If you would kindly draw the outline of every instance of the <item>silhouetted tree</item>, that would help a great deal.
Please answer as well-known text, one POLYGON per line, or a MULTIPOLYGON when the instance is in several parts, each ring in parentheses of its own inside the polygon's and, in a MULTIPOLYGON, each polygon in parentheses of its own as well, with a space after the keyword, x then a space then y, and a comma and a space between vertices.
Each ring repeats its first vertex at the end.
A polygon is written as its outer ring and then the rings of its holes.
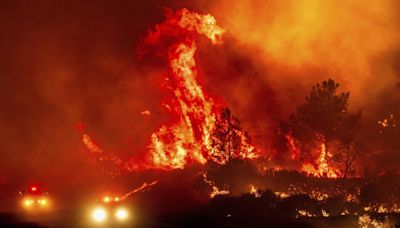
POLYGON ((240 154, 244 153, 248 146, 250 140, 247 132, 243 132, 239 121, 236 117, 232 115, 229 108, 224 108, 221 112, 220 117, 216 119, 215 127, 211 133, 211 137, 212 155, 215 162, 225 164, 230 162, 232 159, 240 157, 240 154))
POLYGON ((311 92, 306 98, 305 102, 299 106, 290 117, 289 124, 294 137, 298 140, 303 151, 307 151, 319 145, 316 144, 324 143, 328 152, 334 145, 336 149, 333 154, 332 161, 337 163, 342 169, 343 178, 347 176, 352 169, 352 165, 356 155, 356 141, 361 113, 354 114, 348 113, 348 102, 350 94, 348 92, 336 93, 339 86, 334 80, 329 79, 313 86, 311 92))

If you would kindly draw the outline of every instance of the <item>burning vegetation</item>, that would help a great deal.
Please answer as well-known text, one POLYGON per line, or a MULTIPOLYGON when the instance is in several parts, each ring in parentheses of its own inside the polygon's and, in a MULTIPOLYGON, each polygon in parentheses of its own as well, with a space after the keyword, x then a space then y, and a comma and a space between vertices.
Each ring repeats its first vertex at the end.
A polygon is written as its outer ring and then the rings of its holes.
MULTIPOLYGON (((362 118, 361 111, 349 111, 350 92, 339 92, 339 84, 331 78, 316 84, 302 104, 298 105, 287 120, 281 122, 275 130, 276 139, 268 149, 252 142, 248 132, 243 129, 238 118, 234 116, 227 103, 209 95, 199 83, 199 72, 196 60, 197 42, 201 37, 206 38, 214 45, 223 45, 222 38, 226 31, 218 25, 214 17, 209 14, 200 14, 184 9, 175 11, 167 10, 165 21, 149 32, 138 50, 141 57, 146 57, 151 54, 162 57, 167 63, 168 69, 164 75, 162 87, 166 97, 162 105, 171 114, 171 121, 162 125, 150 136, 144 157, 132 157, 124 161, 118 157, 118 153, 105 150, 90 137, 82 126, 82 140, 92 159, 104 173, 114 176, 151 170, 159 170, 173 173, 177 170, 184 170, 190 167, 198 169, 197 176, 209 191, 208 195, 211 199, 211 210, 217 210, 216 214, 230 217, 238 213, 234 208, 235 202, 247 202, 246 206, 259 208, 263 215, 277 215, 284 212, 291 218, 342 216, 346 215, 359 216, 358 224, 363 227, 369 224, 385 224, 371 218, 365 213, 396 213, 400 211, 399 177, 396 172, 391 173, 381 170, 367 170, 372 167, 362 166, 365 156, 378 156, 384 148, 366 148, 361 141, 369 137, 361 130, 362 118), (384 192, 388 184, 393 185, 390 192, 384 192), (231 207, 226 201, 233 201, 231 207)), ((378 125, 371 129, 370 136, 375 134, 392 139, 390 145, 392 150, 400 151, 398 140, 399 134, 398 119, 394 113, 388 117, 377 121, 378 125)), ((140 115, 148 117, 154 114, 146 109, 140 115)))
POLYGON ((175 12, 167 11, 165 22, 156 26, 155 31, 149 32, 140 50, 141 54, 152 51, 167 56, 168 65, 169 69, 162 86, 168 89, 170 97, 163 105, 171 114, 174 121, 168 126, 163 124, 151 137, 151 142, 148 147, 149 153, 144 162, 138 162, 133 158, 124 164, 117 158, 109 153, 107 153, 91 139, 89 135, 83 133, 83 142, 89 151, 96 156, 98 161, 112 163, 117 170, 124 169, 131 171, 138 169, 161 169, 168 170, 185 168, 188 164, 197 163, 204 164, 208 161, 212 161, 222 165, 234 158, 249 159, 257 157, 254 146, 250 145, 249 136, 241 128, 238 119, 232 115, 228 107, 219 111, 213 99, 206 94, 196 80, 198 72, 195 59, 197 34, 204 35, 214 44, 221 44, 224 30, 217 25, 215 19, 210 15, 202 15, 183 9, 175 12))
POLYGON ((2 75, 0 79, 1 90, 0 157, 0 211, 11 209, 15 200, 9 195, 22 185, 34 182, 49 188, 57 201, 57 206, 76 209, 79 204, 102 191, 135 207, 135 213, 177 212, 187 218, 218 220, 219 224, 181 224, 176 227, 235 227, 264 218, 282 221, 323 221, 327 218, 350 219, 354 226, 368 227, 391 226, 400 222, 400 0, 365 1, 309 0, 253 0, 95 1, 61 1, 43 0, 1 3, 0 22, 2 75), (78 131, 70 130, 77 123, 78 131))

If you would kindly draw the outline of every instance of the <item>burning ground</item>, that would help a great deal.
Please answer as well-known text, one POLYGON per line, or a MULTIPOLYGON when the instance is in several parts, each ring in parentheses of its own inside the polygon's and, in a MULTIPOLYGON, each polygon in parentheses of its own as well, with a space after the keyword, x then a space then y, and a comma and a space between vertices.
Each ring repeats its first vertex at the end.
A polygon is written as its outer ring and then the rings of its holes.
POLYGON ((71 177, 67 188, 89 183, 116 182, 130 192, 144 182, 156 183, 147 193, 164 202, 161 188, 192 199, 184 208, 192 208, 209 202, 219 216, 235 216, 234 209, 215 209, 236 201, 248 200, 251 207, 264 201, 261 211, 293 217, 361 216, 365 213, 398 213, 398 194, 399 128, 399 5, 393 1, 350 3, 299 1, 254 1, 178 2, 161 4, 157 2, 116 4, 104 2, 95 5, 66 3, 61 7, 45 1, 31 7, 26 4, 4 4, 4 48, 6 55, 1 57, 4 71, 2 105, 7 108, 1 115, 0 136, 5 139, 1 150, 0 185, 33 179, 42 179, 60 190, 60 177, 71 177), (83 171, 81 176, 71 175, 78 167, 83 171), (384 191, 386 185, 390 185, 391 193, 384 191), (172 176, 185 180, 180 182, 172 176), (172 8, 162 10, 165 5, 172 8))

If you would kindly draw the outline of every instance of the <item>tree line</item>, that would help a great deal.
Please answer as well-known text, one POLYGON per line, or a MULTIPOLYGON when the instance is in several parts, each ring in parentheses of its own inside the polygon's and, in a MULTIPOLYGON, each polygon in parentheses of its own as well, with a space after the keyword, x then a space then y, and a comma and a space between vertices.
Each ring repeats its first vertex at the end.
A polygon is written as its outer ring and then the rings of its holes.
MULTIPOLYGON (((361 111, 354 113, 348 111, 350 92, 338 92, 339 84, 332 79, 328 79, 313 86, 302 104, 298 105, 287 121, 282 124, 280 129, 281 135, 288 134, 293 136, 295 145, 301 151, 297 159, 300 161, 309 157, 312 150, 318 147, 321 143, 325 144, 326 149, 332 156, 326 156, 329 161, 341 170, 341 177, 345 178, 355 174, 354 162, 359 154, 360 130, 361 111)), ((211 136, 213 151, 216 160, 222 159, 228 162, 235 158, 239 158, 239 153, 244 149, 240 139, 241 135, 245 134, 246 138, 250 139, 247 133, 244 133, 237 118, 233 116, 229 108, 225 108, 221 112, 211 136)))

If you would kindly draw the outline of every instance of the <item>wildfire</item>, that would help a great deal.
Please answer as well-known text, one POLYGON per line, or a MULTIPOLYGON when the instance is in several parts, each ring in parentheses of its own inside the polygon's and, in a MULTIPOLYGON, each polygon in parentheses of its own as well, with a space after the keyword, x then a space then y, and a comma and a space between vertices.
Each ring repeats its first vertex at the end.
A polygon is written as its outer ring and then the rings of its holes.
POLYGON ((285 192, 274 192, 274 193, 278 198, 283 199, 290 197, 290 194, 285 192))
POLYGON ((303 164, 302 170, 306 173, 313 176, 318 177, 338 178, 340 174, 340 171, 329 163, 328 159, 332 157, 332 154, 328 151, 327 151, 325 143, 321 143, 320 150, 320 155, 318 159, 316 161, 316 165, 310 164, 312 163, 307 163, 303 164))
POLYGON ((295 139, 294 138, 291 133, 289 133, 285 135, 285 137, 287 141, 289 149, 291 153, 290 159, 292 160, 296 160, 294 159, 298 158, 299 154, 300 153, 298 148, 297 148, 295 139))
POLYGON ((360 228, 365 228, 372 227, 379 228, 394 227, 394 225, 386 216, 384 221, 380 221, 376 219, 372 219, 368 214, 363 214, 365 215, 360 216, 358 220, 358 224, 360 228))
POLYGON ((251 185, 250 188, 250 194, 254 195, 255 198, 260 198, 261 196, 261 194, 260 193, 254 185, 251 185))
MULTIPOLYGON (((164 22, 155 26, 155 30, 150 32, 144 42, 145 47, 161 46, 160 50, 166 50, 166 54, 169 65, 169 71, 165 78, 165 82, 172 91, 172 97, 167 103, 163 104, 174 117, 174 122, 168 125, 163 125, 151 135, 150 144, 148 148, 150 153, 143 165, 138 163, 132 158, 122 166, 130 171, 140 168, 169 169, 181 169, 190 163, 197 163, 204 164, 210 160, 224 165, 226 161, 213 159, 213 149, 211 143, 211 134, 218 116, 213 99, 205 94, 202 87, 197 83, 197 69, 195 57, 197 47, 195 38, 196 34, 204 35, 214 44, 221 44, 224 30, 218 26, 214 17, 208 14, 204 15, 193 12, 186 9, 182 9, 175 12, 168 11, 164 22)), ((239 154, 239 158, 250 159, 258 157, 253 146, 249 145, 244 134, 241 134, 241 143, 246 145, 247 150, 239 154)), ((103 149, 92 141, 88 135, 84 133, 83 141, 89 151, 102 156, 105 154, 103 149)), ((149 116, 150 112, 146 110, 140 114, 149 116)))
POLYGON ((136 193, 139 192, 143 191, 157 184, 158 182, 159 181, 154 181, 150 183, 144 182, 146 183, 144 183, 139 187, 130 191, 122 196, 120 199, 121 200, 123 200, 131 196, 131 195, 136 193))
POLYGON ((204 183, 208 184, 212 189, 211 193, 210 194, 210 198, 213 198, 218 195, 226 195, 230 194, 229 190, 224 190, 219 189, 213 181, 209 179, 208 178, 206 173, 202 173, 200 174, 204 177, 203 178, 204 183))
POLYGON ((298 215, 297 213, 296 218, 303 217, 318 217, 314 214, 312 214, 312 213, 302 209, 301 210, 297 210, 298 215))
POLYGON ((202 15, 184 9, 177 11, 175 15, 170 15, 164 23, 156 27, 156 31, 149 34, 150 41, 155 43, 164 35, 170 36, 171 34, 161 34, 166 31, 169 32, 168 28, 176 28, 172 31, 179 30, 185 31, 174 38, 179 42, 170 46, 168 50, 169 73, 166 80, 172 83, 174 97, 171 103, 176 104, 172 110, 174 115, 178 116, 178 121, 170 126, 163 125, 157 132, 152 134, 151 139, 150 151, 154 165, 158 168, 167 169, 171 169, 184 168, 187 163, 192 162, 196 162, 202 164, 206 163, 211 157, 212 148, 210 138, 217 116, 213 99, 205 95, 203 90, 196 80, 197 74, 195 57, 196 49, 196 44, 193 33, 203 34, 211 40, 212 44, 221 44, 224 30, 217 25, 215 18, 210 15, 202 15))

